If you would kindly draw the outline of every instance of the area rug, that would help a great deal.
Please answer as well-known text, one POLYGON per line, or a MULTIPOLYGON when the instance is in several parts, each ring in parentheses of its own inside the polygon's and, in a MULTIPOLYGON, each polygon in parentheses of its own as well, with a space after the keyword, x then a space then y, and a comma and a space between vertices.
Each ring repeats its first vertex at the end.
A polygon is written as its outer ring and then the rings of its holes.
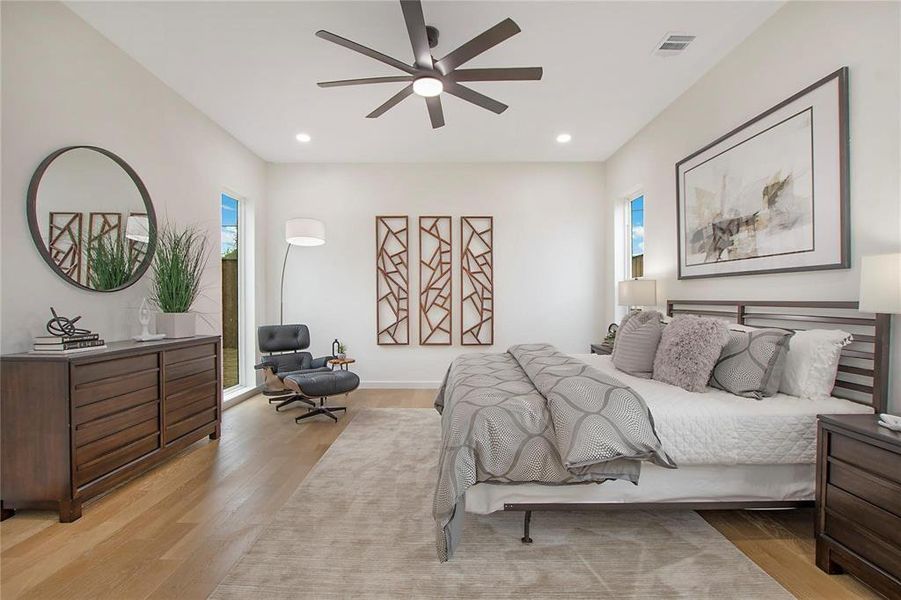
POLYGON ((210 597, 220 600, 311 598, 609 598, 776 599, 793 597, 694 512, 535 512, 532 546, 521 544, 522 513, 467 514, 463 538, 452 561, 437 562, 431 509, 440 434, 438 414, 429 409, 370 409, 359 412, 286 503, 253 546, 232 569, 210 597))

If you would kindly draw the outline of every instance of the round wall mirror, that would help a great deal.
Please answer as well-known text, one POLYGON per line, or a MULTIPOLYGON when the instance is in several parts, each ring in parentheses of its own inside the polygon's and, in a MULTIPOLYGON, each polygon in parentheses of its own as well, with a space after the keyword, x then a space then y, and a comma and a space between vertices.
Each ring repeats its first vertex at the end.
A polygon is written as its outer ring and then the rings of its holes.
POLYGON ((135 171, 122 159, 105 149, 89 146, 72 146, 55 151, 42 161, 33 176, 28 190, 27 213, 32 238, 43 258, 58 275, 70 283, 87 290, 109 292, 124 289, 136 282, 150 266, 156 244, 156 218, 149 194, 135 171))

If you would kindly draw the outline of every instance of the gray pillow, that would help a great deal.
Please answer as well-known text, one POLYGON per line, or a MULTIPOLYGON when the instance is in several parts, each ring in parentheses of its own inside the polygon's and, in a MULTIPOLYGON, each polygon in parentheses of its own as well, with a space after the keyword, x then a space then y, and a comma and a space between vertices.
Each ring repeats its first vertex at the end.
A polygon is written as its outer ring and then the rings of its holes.
POLYGON ((703 392, 706 388, 715 364, 729 338, 727 325, 723 321, 690 315, 678 315, 664 329, 653 364, 653 379, 694 392, 703 392))
POLYGON ((789 341, 794 332, 773 328, 748 331, 729 330, 729 340, 723 350, 714 368, 710 383, 712 387, 718 388, 740 396, 759 399, 772 396, 778 391, 785 365, 789 341))
POLYGON ((660 313, 656 311, 641 311, 628 314, 623 320, 616 335, 612 358, 614 366, 618 369, 631 375, 644 378, 650 378, 652 374, 655 354, 661 337, 662 326, 660 313))

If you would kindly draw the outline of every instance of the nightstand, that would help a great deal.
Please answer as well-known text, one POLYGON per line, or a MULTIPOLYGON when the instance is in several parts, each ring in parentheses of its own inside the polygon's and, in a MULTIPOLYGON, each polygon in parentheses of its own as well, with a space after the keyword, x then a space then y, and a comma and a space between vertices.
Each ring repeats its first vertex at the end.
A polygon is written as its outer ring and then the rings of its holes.
POLYGON ((608 355, 612 354, 612 345, 608 345, 604 343, 590 344, 590 350, 591 354, 604 355, 608 355))
POLYGON ((875 415, 821 415, 818 420, 816 524, 816 564, 821 569, 831 574, 846 572, 858 578, 889 598, 901 598, 901 435, 877 425, 875 415))

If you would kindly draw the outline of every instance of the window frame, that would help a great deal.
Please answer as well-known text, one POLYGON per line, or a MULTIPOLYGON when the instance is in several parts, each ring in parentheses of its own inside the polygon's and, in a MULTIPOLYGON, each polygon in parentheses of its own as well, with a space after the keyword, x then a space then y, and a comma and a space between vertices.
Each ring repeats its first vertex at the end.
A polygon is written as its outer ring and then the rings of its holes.
MULTIPOLYGON (((256 374, 253 369, 256 357, 255 336, 255 285, 254 277, 255 247, 253 218, 255 213, 253 200, 225 186, 219 193, 219 209, 221 214, 222 197, 226 196, 237 201, 238 277, 238 382, 233 386, 223 389, 223 401, 243 399, 247 392, 256 388, 256 374)), ((220 213, 220 237, 222 228, 220 213)))

